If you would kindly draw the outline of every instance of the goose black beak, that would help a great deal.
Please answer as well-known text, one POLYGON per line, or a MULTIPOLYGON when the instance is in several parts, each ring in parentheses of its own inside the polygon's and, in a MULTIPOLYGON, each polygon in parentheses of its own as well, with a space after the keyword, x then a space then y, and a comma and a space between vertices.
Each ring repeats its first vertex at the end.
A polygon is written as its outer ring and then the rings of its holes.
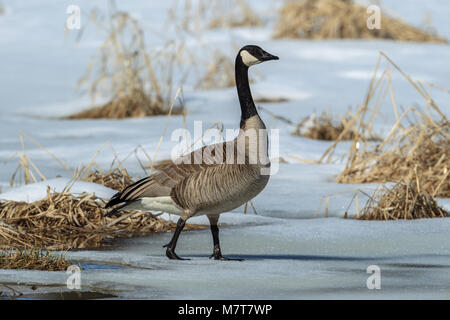
POLYGON ((279 57, 271 54, 267 52, 264 52, 264 53, 261 59, 263 61, 275 60, 279 60, 279 57))

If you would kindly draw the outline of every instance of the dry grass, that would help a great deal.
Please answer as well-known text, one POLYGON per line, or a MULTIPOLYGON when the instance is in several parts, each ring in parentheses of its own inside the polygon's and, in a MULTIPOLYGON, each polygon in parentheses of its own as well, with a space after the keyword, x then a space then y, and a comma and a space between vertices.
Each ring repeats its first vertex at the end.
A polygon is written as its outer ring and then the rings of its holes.
POLYGON ((368 39, 377 38, 404 41, 431 42, 440 42, 447 43, 447 40, 439 36, 428 31, 417 28, 408 24, 400 19, 394 18, 381 13, 381 29, 369 29, 367 26, 367 19, 371 16, 367 12, 367 7, 357 4, 351 0, 296 0, 294 1, 286 1, 279 12, 274 34, 275 38, 325 39, 355 38, 362 39, 368 39))
POLYGON ((344 117, 335 116, 328 112, 323 112, 318 118, 314 112, 311 116, 305 118, 297 124, 295 129, 292 133, 292 135, 305 137, 311 139, 333 141, 339 138, 342 140, 352 140, 357 139, 361 141, 368 140, 380 140, 377 136, 371 132, 372 128, 367 124, 362 124, 366 128, 365 132, 365 136, 359 136, 359 132, 355 122, 347 129, 347 125, 352 120, 353 115, 350 109, 344 117), (335 121, 337 117, 339 120, 335 121))
POLYGON ((22 147, 22 152, 17 152, 7 160, 18 159, 18 165, 16 169, 13 173, 10 180, 10 186, 13 187, 17 185, 33 183, 46 180, 46 178, 41 171, 28 155, 25 144, 25 139, 33 144, 46 153, 62 167, 67 172, 72 175, 73 173, 67 164, 59 159, 53 154, 35 140, 27 135, 21 132, 19 135, 19 139, 22 147))
POLYGON ((168 24, 173 25, 180 31, 195 34, 202 30, 207 29, 243 27, 249 27, 262 26, 263 22, 255 13, 246 0, 202 0, 196 1, 186 0, 184 1, 174 1, 173 6, 169 9, 168 16, 168 24))
POLYGON ((434 125, 426 123, 416 123, 396 137, 391 147, 381 152, 377 151, 356 152, 345 170, 339 176, 337 181, 343 183, 360 183, 394 181, 419 181, 421 188, 433 196, 444 197, 450 197, 450 181, 449 177, 450 165, 450 125, 448 121, 434 125))
POLYGON ((208 25, 212 29, 219 28, 246 27, 257 27, 262 26, 262 22, 260 18, 253 12, 255 12, 248 3, 244 0, 217 0, 213 1, 209 1, 212 5, 212 15, 208 25))
MULTIPOLYGON (((29 156, 28 156, 25 144, 25 139, 37 146, 59 164, 64 170, 68 172, 73 179, 100 184, 115 190, 120 190, 134 182, 123 165, 123 161, 119 160, 118 156, 110 143, 106 143, 98 149, 89 162, 87 166, 72 170, 69 166, 32 138, 21 132, 19 136, 22 148, 22 153, 16 153, 9 159, 18 158, 18 166, 11 176, 10 183, 11 188, 18 185, 33 183, 48 180, 45 176, 29 156), (108 170, 103 170, 95 161, 96 157, 106 146, 110 147, 113 154, 114 158, 108 170)), ((137 155, 138 147, 129 155, 134 154, 138 160, 137 155)), ((144 166, 141 163, 141 167, 145 170, 144 166)))
MULTIPOLYGON (((164 110, 162 101, 158 100, 153 100, 146 94, 142 91, 137 91, 128 95, 118 97, 101 106, 88 109, 72 115, 68 116, 69 119, 96 119, 101 118, 118 119, 134 117, 145 117, 165 114, 168 113, 164 110)), ((181 109, 174 112, 181 114, 181 109)))
MULTIPOLYGON (((258 109, 268 113, 273 118, 295 127, 294 131, 290 133, 295 136, 300 136, 312 139, 320 140, 333 141, 357 140, 360 141, 381 141, 380 137, 374 133, 372 125, 363 121, 361 124, 353 119, 356 115, 350 110, 343 116, 334 115, 329 112, 323 112, 318 118, 315 113, 303 119, 299 122, 295 123, 291 120, 283 116, 275 114, 258 105, 258 109)), ((270 102, 274 101, 279 102, 286 101, 280 98, 280 100, 274 99, 273 100, 269 99, 270 102)))
POLYGON ((65 271, 71 265, 65 258, 62 254, 58 256, 52 255, 49 251, 44 252, 38 249, 33 249, 29 250, 19 249, 0 253, 0 269, 23 269, 34 270, 57 271, 65 271))
MULTIPOLYGON (((148 163, 154 162, 142 146, 138 146, 127 156, 124 159, 120 160, 112 145, 108 142, 102 145, 95 153, 86 166, 81 166, 75 169, 71 169, 67 164, 58 158, 48 150, 26 134, 20 133, 19 137, 23 151, 15 153, 9 160, 16 158, 18 162, 18 166, 12 175, 10 181, 11 187, 48 180, 42 172, 28 155, 25 143, 25 139, 37 146, 46 153, 65 170, 67 171, 74 181, 80 180, 99 184, 118 191, 135 182, 124 166, 124 162, 131 157, 134 156, 146 176, 148 174, 149 166, 139 158, 138 153, 140 151, 144 154, 148 163), (108 169, 105 170, 95 161, 97 156, 108 146, 113 156, 113 159, 108 169)), ((156 169, 172 161, 170 159, 154 163, 153 168, 156 169)))
POLYGON ((116 167, 106 172, 95 169, 88 173, 86 177, 83 177, 83 181, 95 183, 99 184, 112 189, 120 191, 126 187, 134 182, 130 176, 125 168, 116 167))
POLYGON ((254 98, 254 102, 257 103, 280 103, 289 101, 290 100, 284 97, 275 97, 261 96, 259 97, 254 98))
MULTIPOLYGON (((247 26, 261 26, 262 22, 254 12, 246 0, 200 0, 198 1, 184 0, 175 2, 169 10, 165 28, 169 29, 174 27, 178 39, 184 39, 187 33, 190 40, 197 39, 196 52, 190 52, 190 60, 188 61, 192 68, 197 69, 195 74, 199 75, 196 82, 196 88, 206 90, 235 87, 234 62, 234 53, 239 49, 233 44, 232 54, 226 54, 221 50, 211 50, 202 38, 202 31, 207 29, 240 27, 247 26), (204 52, 209 53, 204 56, 204 52)), ((257 77, 261 79, 261 74, 257 73, 257 77)), ((250 83, 254 78, 250 77, 250 83)))
POLYGON ((331 161, 331 157, 336 146, 353 123, 363 123, 365 118, 369 113, 371 120, 367 123, 372 123, 386 96, 390 92, 396 120, 388 134, 381 143, 374 144, 369 141, 361 141, 358 137, 363 135, 366 130, 358 124, 358 135, 352 142, 345 169, 336 180, 341 183, 396 182, 404 181, 406 183, 416 182, 420 187, 420 191, 429 193, 432 197, 450 197, 450 179, 448 179, 450 170, 450 123, 440 110, 421 83, 413 80, 406 74, 390 59, 385 54, 381 53, 364 102, 341 134, 322 156, 321 161, 331 161), (381 58, 385 59, 387 63, 398 71, 425 100, 427 113, 422 112, 411 106, 400 115, 392 88, 390 72, 388 68, 377 81, 376 76, 381 58), (407 118, 414 115, 414 119, 407 118))
MULTIPOLYGON (((71 119, 100 118, 110 118, 117 119, 131 117, 141 117, 168 114, 172 96, 173 80, 173 74, 176 62, 181 59, 184 46, 169 41, 161 51, 154 50, 149 53, 146 47, 144 39, 144 33, 136 19, 126 12, 118 11, 111 0, 109 16, 104 17, 96 11, 91 12, 91 19, 96 26, 107 34, 107 38, 99 48, 89 64, 86 73, 79 81, 78 87, 87 87, 94 105, 97 97, 110 100, 106 104, 82 111, 67 118, 71 119)), ((183 107, 179 106, 172 110, 173 115, 183 113, 183 107)))
POLYGON ((116 152, 111 144, 107 142, 100 147, 96 152, 87 165, 74 170, 72 176, 74 180, 80 180, 99 184, 112 189, 120 191, 134 182, 128 172, 122 163, 133 154, 136 158, 145 172, 145 169, 137 156, 137 152, 141 147, 140 146, 134 149, 132 153, 124 159, 120 160, 116 152), (108 170, 102 169, 95 161, 96 157, 107 147, 109 147, 112 154, 113 158, 108 170))
MULTIPOLYGON (((225 54, 219 50, 214 50, 209 56, 208 62, 203 63, 208 66, 203 76, 199 78, 196 84, 196 88, 207 90, 236 87, 235 76, 235 61, 230 56, 225 54)), ((252 83, 257 79, 262 79, 262 74, 257 71, 259 70, 254 70, 252 74, 256 75, 255 78, 253 76, 249 76, 249 82, 252 83)), ((232 52, 238 51, 238 47, 234 46, 232 52)))
MULTIPOLYGON (((103 209, 105 202, 93 194, 83 194, 76 197, 67 191, 60 193, 51 193, 48 189, 48 194, 44 199, 32 203, 9 201, 0 202, 0 248, 6 249, 13 248, 44 248, 50 250, 59 250, 77 248, 92 248, 104 245, 106 239, 139 236, 154 232, 167 232, 174 231, 176 226, 173 222, 167 221, 145 212, 123 211, 120 217, 106 217, 107 210, 103 209)), ((189 224, 186 229, 198 229, 203 227, 189 224)))
POLYGON ((445 210, 439 207, 434 199, 426 192, 421 192, 419 185, 415 183, 407 183, 399 182, 391 188, 383 187, 377 190, 367 203, 359 219, 364 220, 389 220, 410 219, 437 218, 450 217, 449 213, 445 210))

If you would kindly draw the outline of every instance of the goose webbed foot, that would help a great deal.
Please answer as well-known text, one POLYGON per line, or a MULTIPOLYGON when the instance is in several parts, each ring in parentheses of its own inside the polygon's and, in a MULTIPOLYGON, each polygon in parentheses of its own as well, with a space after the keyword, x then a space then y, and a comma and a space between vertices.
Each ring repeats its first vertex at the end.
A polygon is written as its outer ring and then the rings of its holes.
POLYGON ((214 258, 214 260, 227 261, 244 261, 244 259, 232 258, 230 258, 222 256, 222 254, 220 250, 220 247, 219 249, 215 248, 212 255, 208 258, 214 258))
POLYGON ((165 245, 162 247, 166 247, 166 255, 169 259, 176 260, 191 260, 189 259, 181 258, 175 253, 174 248, 172 248, 170 243, 165 245))

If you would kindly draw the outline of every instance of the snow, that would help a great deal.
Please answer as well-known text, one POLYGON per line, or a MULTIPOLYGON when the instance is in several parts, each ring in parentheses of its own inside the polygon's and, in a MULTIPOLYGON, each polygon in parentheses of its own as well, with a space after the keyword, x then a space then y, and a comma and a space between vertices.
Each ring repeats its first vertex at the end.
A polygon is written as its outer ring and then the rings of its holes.
POLYGON ((104 198, 111 198, 117 191, 98 184, 81 181, 73 181, 67 178, 56 178, 22 186, 0 194, 0 200, 4 200, 19 201, 31 203, 43 199, 47 194, 47 189, 50 188, 50 193, 56 193, 65 191, 77 195, 84 193, 94 193, 97 197, 104 198))
MULTIPOLYGON (((220 120, 226 130, 238 128, 240 113, 235 88, 204 91, 195 89, 196 80, 206 66, 205 61, 217 48, 228 54, 235 54, 233 47, 253 43, 280 57, 279 61, 261 64, 249 71, 256 81, 250 85, 255 98, 287 98, 287 102, 263 104, 264 109, 297 122, 306 116, 328 110, 336 114, 344 114, 350 105, 354 108, 363 101, 380 51, 384 52, 413 78, 428 81, 449 89, 450 45, 356 40, 304 41, 271 39, 277 2, 267 1, 250 1, 269 23, 265 27, 209 30, 192 37, 186 36, 186 46, 198 55, 199 66, 191 71, 183 89, 188 114, 186 120, 179 116, 116 120, 61 120, 56 118, 81 110, 90 104, 90 98, 75 91, 75 87, 89 60, 105 36, 89 23, 80 42, 75 44, 75 33, 65 34, 66 5, 53 0, 45 0, 34 6, 25 0, 3 1, 7 10, 0 18, 0 118, 0 199, 32 202, 45 197, 48 185, 53 192, 61 192, 72 176, 45 152, 25 138, 26 152, 48 180, 11 188, 8 181, 19 163, 10 157, 22 150, 19 138, 21 131, 34 139, 71 168, 87 165, 97 151, 103 146, 95 161, 106 170, 115 156, 108 145, 104 145, 108 140, 131 175, 136 178, 146 175, 133 153, 140 144, 152 158, 167 121, 166 133, 154 160, 168 159, 177 141, 171 141, 171 131, 185 127, 193 133, 194 121, 202 120, 203 131, 220 120)), ((336 183, 335 178, 344 168, 348 143, 339 144, 330 164, 304 164, 297 159, 318 160, 331 143, 292 136, 294 128, 261 111, 261 116, 269 129, 279 129, 279 156, 289 163, 280 163, 278 173, 272 176, 265 190, 253 200, 257 215, 249 205, 246 215, 243 207, 222 215, 220 221, 221 243, 224 254, 244 258, 244 262, 220 262, 207 259, 213 247, 209 230, 183 232, 176 252, 191 261, 169 261, 164 255, 163 245, 170 240, 171 234, 156 234, 145 237, 114 241, 109 246, 95 250, 74 250, 67 253, 69 260, 82 263, 82 291, 112 292, 120 298, 238 299, 355 298, 371 299, 426 298, 448 299, 450 295, 450 250, 448 245, 450 225, 449 219, 429 219, 410 221, 360 221, 342 218, 348 206, 349 217, 355 214, 354 203, 349 207, 352 196, 358 189, 371 194, 379 184, 349 185, 336 183), (381 267, 382 290, 370 290, 366 288, 367 267, 374 264, 381 267), (328 196, 328 211, 324 207, 328 196)), ((139 20, 145 32, 148 48, 157 48, 176 35, 171 26, 160 32, 170 2, 127 1, 118 4, 119 8, 128 11, 139 20)), ((67 273, 56 272, 0 270, 0 282, 18 285, 33 298, 40 294, 64 291, 67 273), (30 289, 30 284, 42 284, 35 292, 30 289)), ((450 29, 447 23, 450 5, 436 0, 427 2, 413 1, 407 6, 396 1, 386 0, 382 3, 416 25, 420 25, 425 12, 431 12, 433 24, 442 35, 450 39, 450 29)), ((423 98, 391 67, 395 97, 399 106, 424 106, 423 98)), ((94 192, 98 197, 109 198, 115 191, 95 184, 78 181, 71 188, 71 193, 94 192)), ((430 93, 446 115, 450 115, 449 94, 433 88, 430 93)), ((84 20, 93 6, 104 8, 104 2, 79 0, 84 20)), ((393 122, 383 120, 374 124, 376 130, 386 134, 393 122)), ((381 108, 387 119, 394 119, 389 97, 381 108)), ((450 199, 437 199, 440 205, 450 211, 450 199)), ((208 224, 206 217, 196 217, 189 222, 208 224)), ((142 151, 137 151, 138 158, 149 163, 142 151)), ((176 221, 177 217, 163 214, 163 218, 176 221)), ((361 207, 365 197, 360 193, 361 207)), ((382 62, 380 72, 387 66, 382 62)))

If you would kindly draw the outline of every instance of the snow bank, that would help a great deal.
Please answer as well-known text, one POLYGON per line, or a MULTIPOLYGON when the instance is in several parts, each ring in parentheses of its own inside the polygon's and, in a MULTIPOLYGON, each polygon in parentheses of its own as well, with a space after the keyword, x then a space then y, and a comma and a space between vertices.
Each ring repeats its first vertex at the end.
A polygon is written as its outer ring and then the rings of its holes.
MULTIPOLYGON (((47 188, 50 187, 50 192, 55 193, 64 191, 72 180, 68 178, 57 178, 26 185, 16 188, 14 188, 4 193, 0 193, 0 200, 22 201, 31 203, 43 199, 47 194, 47 188)), ((72 194, 77 195, 84 192, 89 193, 94 193, 97 197, 108 199, 118 191, 116 191, 98 184, 81 181, 76 181, 69 190, 72 194)))

